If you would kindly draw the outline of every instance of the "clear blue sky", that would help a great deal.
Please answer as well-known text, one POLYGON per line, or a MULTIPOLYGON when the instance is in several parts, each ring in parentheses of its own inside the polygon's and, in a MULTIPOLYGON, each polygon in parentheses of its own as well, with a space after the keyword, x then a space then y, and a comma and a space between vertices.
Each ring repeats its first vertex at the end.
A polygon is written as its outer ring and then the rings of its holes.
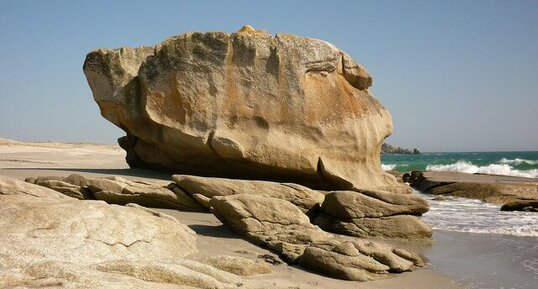
POLYGON ((0 136, 21 140, 40 140, 112 143, 124 133, 102 118, 94 101, 82 71, 85 55, 94 48, 153 45, 170 36, 191 31, 217 31, 234 32, 246 23, 273 33, 284 32, 326 40, 349 53, 355 60, 366 66, 374 78, 373 94, 392 112, 395 130, 388 142, 398 145, 420 148, 427 151, 534 150, 538 150, 538 1, 255 1, 15 1, 0 0, 0 136))

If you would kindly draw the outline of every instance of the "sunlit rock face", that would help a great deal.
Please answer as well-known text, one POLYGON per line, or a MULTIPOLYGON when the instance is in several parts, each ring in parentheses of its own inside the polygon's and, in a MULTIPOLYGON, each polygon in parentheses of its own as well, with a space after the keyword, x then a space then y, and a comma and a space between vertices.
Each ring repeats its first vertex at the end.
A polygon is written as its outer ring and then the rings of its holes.
POLYGON ((128 135, 120 140, 120 144, 127 152, 127 161, 131 167, 141 167, 165 170, 177 173, 239 178, 287 181, 330 189, 375 188, 396 191, 407 191, 393 177, 383 172, 380 166, 380 150, 383 140, 392 132, 392 121, 389 113, 368 90, 373 81, 369 73, 344 52, 324 41, 285 34, 271 35, 265 32, 246 27, 235 33, 227 34, 222 32, 188 33, 172 37, 154 47, 99 49, 88 54, 84 66, 86 77, 104 117, 124 130, 128 135))

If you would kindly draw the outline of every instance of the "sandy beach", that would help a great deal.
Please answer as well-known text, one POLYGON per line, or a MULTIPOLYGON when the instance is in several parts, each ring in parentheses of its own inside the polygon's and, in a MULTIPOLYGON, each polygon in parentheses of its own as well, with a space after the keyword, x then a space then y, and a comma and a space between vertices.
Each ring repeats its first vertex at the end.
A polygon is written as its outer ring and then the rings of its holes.
MULTIPOLYGON (((436 230, 431 244, 395 242, 402 246, 406 246, 424 254, 428 261, 428 266, 424 269, 402 274, 394 278, 364 283, 338 280, 321 276, 284 263, 274 266, 275 273, 251 277, 249 281, 259 288, 445 288, 534 288, 538 283, 537 267, 538 257, 536 238, 489 234, 462 233, 436 230)), ((23 179, 32 176, 64 176, 74 173, 90 176, 106 176, 115 175, 133 179, 162 180, 164 184, 171 177, 166 174, 139 169, 129 169, 125 163, 123 150, 113 145, 45 143, 19 143, 3 141, 0 147, 0 174, 23 179)), ((218 254, 224 254, 252 258, 259 254, 267 254, 279 259, 274 253, 246 241, 226 227, 211 214, 160 209, 158 210, 172 216, 196 231, 200 253, 191 257, 195 259, 218 254)))
MULTIPOLYGON (((74 173, 90 176, 106 176, 115 175, 133 179, 143 179, 168 182, 170 175, 139 169, 129 169, 124 160, 124 151, 113 145, 46 143, 21 143, 4 141, 0 145, 0 175, 12 176, 22 179, 32 176, 65 176, 74 173)), ((410 247, 423 253, 430 261, 426 268, 402 274, 392 278, 364 283, 340 280, 324 277, 294 266, 289 266, 284 263, 274 266, 275 273, 247 277, 249 286, 256 288, 395 288, 461 288, 468 280, 458 275, 456 259, 447 256, 457 256, 451 252, 454 248, 447 239, 451 234, 436 232, 434 244, 414 243, 397 243, 401 246, 410 247)), ((158 210, 175 217, 181 222, 187 225, 197 233, 197 240, 200 253, 191 257, 195 259, 218 254, 234 255, 254 259, 257 254, 267 254, 277 259, 276 255, 270 251, 252 244, 246 241, 226 227, 211 214, 160 209, 158 210)))

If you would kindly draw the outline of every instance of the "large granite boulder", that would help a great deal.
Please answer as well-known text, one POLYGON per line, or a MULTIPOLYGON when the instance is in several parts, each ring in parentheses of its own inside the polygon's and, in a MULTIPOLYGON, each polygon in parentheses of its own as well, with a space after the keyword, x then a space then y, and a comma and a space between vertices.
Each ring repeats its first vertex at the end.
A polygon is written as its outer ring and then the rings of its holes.
POLYGON ((413 253, 402 249, 396 249, 364 240, 356 239, 352 241, 340 240, 337 236, 323 231, 318 227, 310 223, 308 217, 298 208, 286 200, 263 196, 244 194, 212 197, 211 201, 212 211, 218 219, 238 233, 256 244, 263 245, 276 252, 285 260, 290 263, 297 263, 304 267, 331 277, 349 280, 365 281, 383 278, 387 277, 389 273, 395 273, 413 270, 417 266, 423 266, 421 258, 413 253))
POLYGON ((185 175, 174 175, 172 178, 177 185, 184 191, 193 197, 208 208, 210 207, 210 199, 215 196, 225 196, 239 194, 250 194, 273 197, 286 200, 292 203, 302 210, 306 214, 314 213, 319 207, 324 199, 324 194, 300 185, 291 183, 281 183, 266 181, 244 180, 218 178, 202 177, 185 175))
POLYGON ((383 191, 372 191, 363 190, 359 191, 337 191, 328 193, 322 205, 322 212, 312 221, 325 230, 351 236, 364 237, 398 238, 403 239, 423 239, 432 237, 432 229, 419 219, 419 216, 428 211, 429 207, 428 202, 416 194, 400 194, 383 191))
POLYGON ((372 83, 371 75, 347 54, 325 41, 285 34, 271 35, 248 27, 236 33, 228 34, 222 32, 188 33, 172 37, 153 47, 109 49, 98 49, 88 54, 84 64, 84 72, 103 116, 126 132, 127 136, 119 140, 120 144, 127 152, 127 161, 131 167, 144 167, 188 174, 300 182, 304 184, 334 189, 351 188, 382 188, 394 191, 409 190, 381 170, 380 151, 383 141, 392 131, 392 121, 389 113, 368 90, 372 83))

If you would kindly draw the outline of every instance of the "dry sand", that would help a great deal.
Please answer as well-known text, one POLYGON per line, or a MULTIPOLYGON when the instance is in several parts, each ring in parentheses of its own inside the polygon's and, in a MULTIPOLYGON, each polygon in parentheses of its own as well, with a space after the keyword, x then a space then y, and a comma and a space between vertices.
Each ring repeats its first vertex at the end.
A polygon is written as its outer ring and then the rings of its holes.
MULTIPOLYGON (((135 179, 170 180, 170 175, 150 171, 135 169, 129 169, 124 160, 125 155, 123 150, 117 146, 109 145, 79 144, 45 143, 21 143, 0 139, 0 175, 7 175, 23 179, 30 176, 66 176, 72 173, 77 173, 89 176, 99 176, 116 175, 135 179)), ((338 280, 311 273, 303 269, 283 264, 274 266, 274 273, 245 278, 248 285, 258 288, 396 288, 408 288, 421 289, 440 288, 445 289, 462 288, 454 278, 448 278, 444 273, 445 267, 431 264, 427 268, 398 275, 392 278, 364 283, 338 280)), ((278 259, 276 255, 267 250, 254 245, 242 239, 222 224, 212 215, 208 213, 198 213, 169 210, 160 210, 175 217, 183 223, 189 225, 198 235, 198 244, 200 253, 192 258, 199 258, 215 255, 232 255, 255 259, 258 254, 269 254, 278 259)), ((449 254, 453 247, 440 248, 436 245, 415 243, 404 245, 429 254, 434 246, 438 255, 449 254)))

